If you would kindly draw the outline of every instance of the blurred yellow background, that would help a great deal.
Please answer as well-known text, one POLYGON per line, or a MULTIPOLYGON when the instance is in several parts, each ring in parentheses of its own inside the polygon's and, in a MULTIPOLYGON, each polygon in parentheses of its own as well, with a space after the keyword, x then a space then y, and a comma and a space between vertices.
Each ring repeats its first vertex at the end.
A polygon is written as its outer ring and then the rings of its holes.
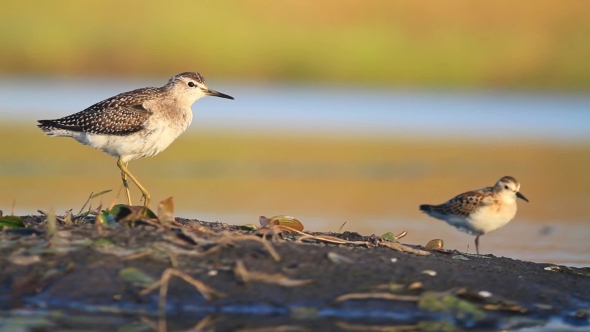
MULTIPOLYGON (((198 101, 193 108, 196 116, 190 130, 160 156, 131 162, 130 169, 151 192, 154 203, 173 195, 179 216, 239 223, 256 223, 258 215, 288 214, 300 218, 309 230, 336 230, 346 220, 346 229, 368 234, 411 229, 410 241, 420 242, 436 237, 457 240, 452 247, 462 249, 474 239, 418 212, 418 204, 443 202, 461 192, 494 184, 502 175, 516 176, 531 203, 520 202, 516 221, 530 226, 510 228, 512 224, 481 240, 486 252, 532 252, 539 247, 519 247, 523 234, 535 234, 543 226, 570 225, 579 238, 551 237, 542 252, 549 252, 566 242, 581 253, 590 250, 587 240, 590 215, 590 131, 590 111, 590 1, 487 1, 454 0, 437 3, 418 1, 185 1, 24 1, 0 0, 0 143, 0 209, 9 212, 14 201, 18 214, 54 207, 59 213, 72 207, 76 213, 91 192, 114 189, 99 200, 110 205, 121 185, 115 160, 69 139, 49 139, 35 128, 35 119, 63 117, 119 92, 122 85, 129 90, 150 84, 163 85, 170 76, 186 71, 201 71, 212 88, 231 95, 237 100, 198 101), (276 103, 260 106, 264 98, 274 99, 276 103), (217 114, 215 126, 206 118, 217 114)), ((589 261, 560 258, 564 261, 585 264, 589 261)), ((140 199, 134 187, 132 198, 140 199)), ((533 237, 525 242, 544 241, 533 237)))

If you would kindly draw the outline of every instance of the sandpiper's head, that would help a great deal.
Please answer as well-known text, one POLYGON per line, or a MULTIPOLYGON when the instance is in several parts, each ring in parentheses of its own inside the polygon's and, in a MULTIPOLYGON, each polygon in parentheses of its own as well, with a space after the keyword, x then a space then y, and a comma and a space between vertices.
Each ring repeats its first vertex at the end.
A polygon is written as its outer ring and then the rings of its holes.
POLYGON ((202 75, 197 72, 185 72, 172 77, 166 85, 165 87, 178 96, 178 98, 186 101, 191 104, 203 97, 208 96, 212 96, 229 99, 235 99, 232 97, 208 88, 202 75))
POLYGON ((507 195, 511 197, 517 197, 522 199, 528 202, 527 198, 519 192, 520 188, 520 184, 514 177, 510 176, 504 176, 495 184, 494 188, 494 192, 502 196, 507 195))

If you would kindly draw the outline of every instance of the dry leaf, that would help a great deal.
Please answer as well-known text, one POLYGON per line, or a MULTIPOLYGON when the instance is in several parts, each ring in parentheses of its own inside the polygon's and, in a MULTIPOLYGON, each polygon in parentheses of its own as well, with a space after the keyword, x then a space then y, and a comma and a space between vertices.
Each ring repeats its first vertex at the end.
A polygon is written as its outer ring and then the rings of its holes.
POLYGON ((425 249, 430 250, 435 250, 442 249, 444 245, 444 243, 442 239, 433 239, 426 244, 425 249))
POLYGON ((173 199, 174 198, 170 197, 160 202, 158 206, 158 211, 157 215, 159 220, 161 224, 167 224, 171 223, 175 221, 174 216, 174 206, 173 199))
MULTIPOLYGON (((264 217, 266 216, 260 216, 259 221, 262 227, 279 226, 285 226, 289 228, 294 229, 298 231, 303 231, 304 227, 302 223, 297 219, 293 217, 284 215, 279 215, 269 218, 264 217)), ((284 229, 287 230, 289 229, 284 229)))

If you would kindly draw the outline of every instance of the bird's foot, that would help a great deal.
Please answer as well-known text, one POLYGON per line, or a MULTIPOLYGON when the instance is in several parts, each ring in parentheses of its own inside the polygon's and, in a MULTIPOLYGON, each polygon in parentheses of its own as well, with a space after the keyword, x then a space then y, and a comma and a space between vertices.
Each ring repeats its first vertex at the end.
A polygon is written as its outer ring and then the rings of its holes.
POLYGON ((142 196, 142 198, 144 202, 143 206, 146 208, 148 208, 149 204, 151 200, 151 196, 149 194, 143 193, 142 196))

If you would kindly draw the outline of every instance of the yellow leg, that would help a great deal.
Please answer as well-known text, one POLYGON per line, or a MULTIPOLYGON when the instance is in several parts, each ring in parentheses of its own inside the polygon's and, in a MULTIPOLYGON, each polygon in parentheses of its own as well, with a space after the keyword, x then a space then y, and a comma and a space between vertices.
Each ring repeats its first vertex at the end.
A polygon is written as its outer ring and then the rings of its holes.
MULTIPOLYGON (((119 158, 117 162, 117 166, 121 169, 122 175, 128 177, 133 182, 134 182, 142 193, 142 197, 144 200, 144 207, 147 207, 149 205, 151 197, 149 193, 139 182, 129 171, 127 168, 127 164, 123 163, 120 158, 119 158)), ((130 202, 130 198, 129 196, 129 200, 130 202)), ((126 177, 125 180, 123 181, 126 181, 126 177)))
MULTIPOLYGON (((125 188, 127 201, 128 205, 132 205, 131 201, 130 192, 127 179, 127 175, 122 171, 121 173, 122 179, 123 184, 125 188)), ((127 167, 128 163, 125 163, 125 167, 127 167)))

